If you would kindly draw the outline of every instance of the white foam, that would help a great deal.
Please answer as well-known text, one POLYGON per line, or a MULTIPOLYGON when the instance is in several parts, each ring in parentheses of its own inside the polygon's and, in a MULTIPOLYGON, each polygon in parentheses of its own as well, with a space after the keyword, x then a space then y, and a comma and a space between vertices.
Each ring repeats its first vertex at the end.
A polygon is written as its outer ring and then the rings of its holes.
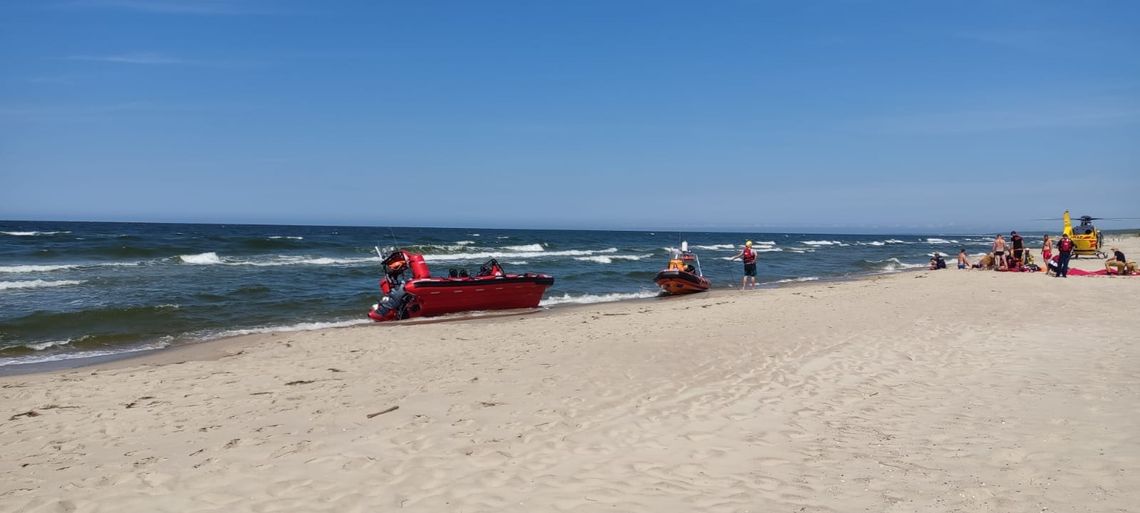
POLYGON ((693 245, 692 247, 696 249, 711 250, 732 250, 736 248, 736 246, 732 244, 714 244, 712 245, 693 245))
POLYGON ((178 258, 184 263, 198 265, 213 265, 222 264, 223 262, 215 252, 207 252, 193 255, 180 255, 178 258))
POLYGON ((0 366, 42 363, 78 359, 91 358, 121 354, 127 354, 144 351, 162 349, 170 345, 166 342, 162 342, 118 350, 103 350, 56 354, 43 356, 0 358, 0 366))
POLYGON ((299 236, 270 236, 269 239, 284 239, 299 240, 303 240, 303 237, 299 236))
POLYGON ((540 258, 544 257, 585 256, 600 254, 616 253, 618 248, 609 248, 601 250, 574 250, 521 252, 488 251, 482 252, 430 255, 423 255, 426 262, 450 262, 472 260, 485 260, 493 258, 499 259, 504 258, 540 258))
POLYGON ((829 246, 833 245, 840 246, 846 246, 848 245, 839 241, 817 240, 810 240, 808 241, 801 241, 801 243, 812 246, 829 246))
POLYGON ((0 290, 25 289, 29 289, 55 287, 77 285, 84 282, 76 280, 59 280, 51 281, 38 279, 36 280, 8 281, 0 281, 0 290))
POLYGON ((611 264, 615 260, 637 261, 654 256, 651 254, 645 254, 643 255, 598 255, 574 257, 575 260, 582 261, 587 261, 605 264, 611 264))
POLYGON ((142 262, 111 262, 107 263, 66 264, 56 265, 24 265, 0 266, 0 273, 21 273, 46 272, 77 269, 87 267, 127 266, 133 266, 142 265, 142 262))
POLYGON ((354 320, 331 322, 311 322, 282 326, 269 326, 246 329, 228 330, 219 333, 215 336, 221 338, 257 334, 287 332, 308 331, 333 328, 339 328, 371 323, 372 321, 368 319, 354 319, 354 320))
POLYGON ((540 306, 552 306, 562 304, 588 304, 619 301, 624 300, 649 298, 658 296, 660 292, 643 290, 635 293, 612 293, 599 295, 587 294, 576 296, 572 296, 567 293, 560 296, 553 296, 545 299, 540 302, 540 306))
POLYGON ((889 239, 883 242, 890 244, 908 244, 908 242, 896 239, 889 239))
POLYGON ((41 351, 49 348, 54 347, 66 345, 72 342, 71 338, 64 340, 59 340, 49 341, 38 343, 32 343, 26 344, 23 346, 36 351, 41 351))
POLYGON ((0 233, 7 235, 14 236, 36 236, 45 235, 68 234, 72 232, 68 231, 48 231, 44 232, 36 231, 0 231, 0 233))
POLYGON ((458 241, 454 243, 458 246, 465 246, 469 245, 474 244, 474 241, 464 240, 462 241, 458 241))
POLYGON ((939 238, 926 238, 926 242, 930 244, 957 244, 960 242, 957 240, 950 240, 939 238))
POLYGON ((874 241, 865 243, 861 242, 859 243, 860 245, 879 246, 885 246, 887 243, 883 241, 874 241))
POLYGON ((270 267, 296 265, 352 265, 366 263, 372 263, 381 262, 378 257, 337 258, 323 257, 285 256, 278 256, 275 260, 263 261, 232 261, 222 262, 228 265, 244 265, 262 267, 270 267))
POLYGON ((75 265, 17 265, 13 266, 0 266, 0 273, 18 273, 41 272, 47 272, 61 270, 73 269, 79 266, 75 265))
POLYGON ((795 278, 778 280, 773 283, 788 283, 803 282, 816 281, 821 278, 812 276, 810 277, 799 277, 795 278))
POLYGON ((897 272, 901 270, 907 269, 924 268, 929 266, 925 264, 915 264, 905 263, 896 258, 889 258, 889 259, 877 261, 872 261, 875 263, 886 263, 880 270, 883 272, 897 272))
POLYGON ((508 251, 527 252, 535 252, 546 251, 542 244, 535 243, 537 244, 522 245, 508 246, 504 246, 501 248, 508 251))

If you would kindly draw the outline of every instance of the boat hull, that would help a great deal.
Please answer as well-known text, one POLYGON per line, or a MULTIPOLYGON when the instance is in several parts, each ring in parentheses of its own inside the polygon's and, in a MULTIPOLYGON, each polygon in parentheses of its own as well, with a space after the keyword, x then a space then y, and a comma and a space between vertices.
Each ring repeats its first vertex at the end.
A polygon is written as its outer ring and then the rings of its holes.
POLYGON ((667 294, 686 294, 707 291, 710 287, 710 282, 702 276, 684 271, 674 270, 663 270, 658 273, 655 279, 655 283, 667 294))
POLYGON ((368 317, 376 321, 394 320, 400 318, 399 311, 404 311, 404 318, 427 317, 470 311, 536 308, 544 293, 554 282, 554 278, 548 275, 528 274, 522 275, 489 276, 461 278, 429 278, 408 280, 402 290, 410 296, 404 309, 388 310, 374 306, 368 317))

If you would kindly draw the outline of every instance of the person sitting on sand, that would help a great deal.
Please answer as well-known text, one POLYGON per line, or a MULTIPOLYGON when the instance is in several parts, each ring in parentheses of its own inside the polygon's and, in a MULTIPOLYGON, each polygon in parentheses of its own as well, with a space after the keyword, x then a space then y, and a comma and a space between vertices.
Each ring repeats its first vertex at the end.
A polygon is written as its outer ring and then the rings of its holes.
POLYGON ((742 278, 741 287, 742 291, 746 286, 750 279, 752 288, 756 288, 756 254, 752 249, 753 244, 751 240, 747 240, 743 249, 737 254, 731 257, 730 260, 741 259, 744 265, 744 275, 742 278))
POLYGON ((962 247, 957 257, 957 266, 959 270, 965 269, 969 269, 972 267, 966 255, 966 250, 962 247))
POLYGON ((1111 274, 1113 269, 1115 269, 1117 274, 1124 275, 1136 272, 1137 266, 1136 262, 1128 262, 1123 252, 1114 246, 1111 250, 1113 252, 1113 256, 1107 259, 1105 263, 1106 270, 1111 274))
POLYGON ((935 252, 932 256, 930 261, 929 270, 946 269, 946 263, 941 254, 935 252))
POLYGON ((983 255, 975 265, 974 263, 974 268, 979 269, 987 270, 991 268, 994 264, 994 257, 991 252, 983 255))

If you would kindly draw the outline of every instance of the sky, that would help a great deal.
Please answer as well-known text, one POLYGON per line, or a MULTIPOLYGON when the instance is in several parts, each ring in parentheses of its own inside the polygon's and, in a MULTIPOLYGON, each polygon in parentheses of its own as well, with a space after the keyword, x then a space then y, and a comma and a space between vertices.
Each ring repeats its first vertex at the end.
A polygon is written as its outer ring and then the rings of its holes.
MULTIPOLYGON (((1140 216, 1140 1, 990 1, 986 2, 525 0, 516 1, 0 0, 0 219, 500 227, 955 233, 1053 228, 1062 211, 1106 217, 1140 216)), ((1105 221, 1104 228, 1140 226, 1140 221, 1105 221)))

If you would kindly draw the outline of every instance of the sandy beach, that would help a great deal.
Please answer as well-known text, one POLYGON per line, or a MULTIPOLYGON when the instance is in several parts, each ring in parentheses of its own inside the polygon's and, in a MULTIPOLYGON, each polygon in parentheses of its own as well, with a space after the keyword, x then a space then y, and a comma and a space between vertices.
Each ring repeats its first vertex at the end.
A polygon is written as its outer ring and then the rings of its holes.
MULTIPOLYGON (((1057 279, 1042 275, 946 270, 901 273, 845 282, 817 282, 753 292, 725 291, 700 296, 594 305, 521 315, 438 323, 381 325, 242 337, 95 368, 0 378, 0 512, 25 512, 526 511, 720 512, 989 511, 1133 511, 1140 502, 1140 315, 1140 278, 1076 277, 1057 279)), ((1110 240, 1134 258, 1140 255, 1138 239, 1110 240)), ((1101 260, 1077 260, 1076 267, 1103 268, 1101 260)))

